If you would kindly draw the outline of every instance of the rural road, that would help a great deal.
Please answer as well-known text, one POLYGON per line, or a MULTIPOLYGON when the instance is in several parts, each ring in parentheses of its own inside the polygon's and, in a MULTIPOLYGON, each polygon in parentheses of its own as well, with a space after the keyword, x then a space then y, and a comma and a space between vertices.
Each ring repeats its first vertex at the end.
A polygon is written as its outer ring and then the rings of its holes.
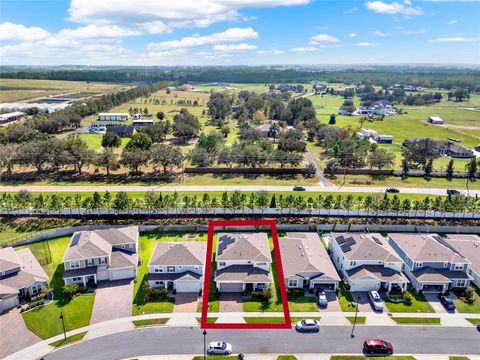
MULTIPOLYGON (((220 185, 177 186, 133 185, 118 185, 114 186, 102 185, 86 185, 82 186, 72 185, 65 186, 55 185, 48 186, 26 185, 20 185, 16 186, 0 186, 0 192, 16 192, 22 190, 27 190, 33 192, 53 192, 57 193, 68 192, 116 192, 120 191, 133 192, 159 191, 166 192, 188 192, 225 191, 257 191, 261 190, 281 192, 292 191, 293 186, 272 186, 262 185, 254 186, 230 185, 232 186, 220 185)), ((315 186, 305 186, 305 191, 310 192, 361 193, 385 193, 385 187, 363 186, 356 187, 315 186)), ((399 188, 400 193, 411 194, 446 195, 446 189, 430 188, 399 188)), ((469 195, 471 196, 480 195, 480 190, 470 190, 469 195)), ((461 192, 466 194, 466 190, 461 192)))
MULTIPOLYGON (((318 334, 300 334, 292 330, 207 330, 206 342, 223 340, 232 344, 234 353, 243 352, 248 359, 248 354, 279 353, 309 354, 320 353, 360 353, 363 341, 367 338, 381 338, 393 343, 395 353, 432 354, 480 354, 480 335, 474 327, 462 328, 444 328, 432 326, 398 326, 394 327, 358 326, 355 330, 355 337, 351 338, 351 326, 329 326, 322 328, 318 334)), ((158 327, 129 331, 97 338, 64 348, 46 355, 44 360, 75 360, 79 359, 102 360, 133 358, 139 356, 174 354, 203 354, 203 338, 201 329, 189 327, 158 327)))

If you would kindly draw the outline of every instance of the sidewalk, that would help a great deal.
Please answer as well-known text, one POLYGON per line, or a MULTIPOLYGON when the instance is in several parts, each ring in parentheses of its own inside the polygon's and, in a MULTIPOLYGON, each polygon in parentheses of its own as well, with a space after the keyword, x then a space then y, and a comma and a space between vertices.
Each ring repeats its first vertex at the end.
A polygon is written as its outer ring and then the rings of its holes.
MULTIPOLYGON (((160 355, 156 356, 151 356, 137 357, 138 360, 192 360, 194 355, 160 355)), ((396 354, 396 356, 406 355, 407 356, 413 356, 417 360, 449 360, 449 355, 421 354, 396 354)), ((330 360, 332 354, 288 354, 295 356, 297 360, 330 360)), ((245 356, 245 360, 276 360, 279 355, 286 355, 284 354, 249 354, 245 356)), ((465 355, 471 360, 480 360, 480 355, 465 355)), ((353 356, 357 356, 360 354, 336 354, 334 355, 353 356)))

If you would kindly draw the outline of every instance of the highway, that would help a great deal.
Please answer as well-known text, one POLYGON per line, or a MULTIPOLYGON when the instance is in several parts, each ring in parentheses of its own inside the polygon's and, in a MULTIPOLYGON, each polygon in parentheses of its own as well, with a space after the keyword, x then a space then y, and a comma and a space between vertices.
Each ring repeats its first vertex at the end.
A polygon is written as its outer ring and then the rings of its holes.
MULTIPOLYGON (((79 185, 47 185, 43 186, 37 185, 20 185, 16 186, 0 186, 0 192, 16 192, 22 190, 27 190, 33 192, 52 192, 56 193, 69 192, 106 192, 104 191, 116 192, 120 191, 133 192, 160 191, 163 192, 195 192, 202 193, 208 191, 215 191, 219 192, 228 191, 258 191, 263 190, 273 192, 284 192, 293 191, 293 186, 283 186, 257 185, 259 186, 225 185, 184 185, 177 186, 159 185, 79 185)), ((345 193, 385 193, 385 187, 371 186, 348 187, 324 186, 315 185, 317 186, 304 186, 306 192, 322 192, 345 193)), ((399 188, 400 193, 411 194, 446 195, 446 189, 432 188, 399 188)), ((471 196, 480 195, 480 190, 470 190, 469 195, 471 196)), ((466 195, 466 190, 461 192, 466 195)))
MULTIPOLYGON (((301 334, 291 330, 207 330, 207 342, 222 340, 232 344, 234 353, 243 352, 248 360, 248 354, 273 353, 313 354, 326 353, 330 354, 343 353, 360 353, 363 341, 367 338, 382 338, 393 343, 395 353, 410 354, 480 354, 480 334, 474 327, 462 328, 427 326, 395 326, 384 327, 359 325, 355 330, 355 337, 351 338, 351 326, 323 326, 319 333, 301 334)), ((183 327, 157 327, 129 331, 101 337, 79 343, 51 353, 44 358, 50 360, 67 360, 71 359, 108 360, 131 358, 139 356, 177 354, 203 354, 203 337, 201 328, 183 327)))

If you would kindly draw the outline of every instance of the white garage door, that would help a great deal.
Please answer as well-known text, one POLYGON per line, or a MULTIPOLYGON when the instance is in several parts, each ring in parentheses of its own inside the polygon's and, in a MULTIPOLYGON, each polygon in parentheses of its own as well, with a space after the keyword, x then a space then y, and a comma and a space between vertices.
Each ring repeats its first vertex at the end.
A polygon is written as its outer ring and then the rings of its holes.
POLYGON ((18 303, 18 297, 15 296, 1 300, 0 301, 0 313, 7 311, 15 307, 18 303))
POLYGON ((199 292, 200 288, 200 281, 176 281, 175 284, 175 288, 177 292, 199 292))
POLYGON ((220 283, 220 292, 242 292, 243 290, 243 284, 241 283, 220 283))
POLYGON ((135 276, 134 273, 135 270, 133 269, 118 269, 114 270, 111 270, 110 273, 110 280, 116 280, 132 278, 135 276))
POLYGON ((378 290, 380 287, 380 283, 378 280, 374 279, 359 279, 361 280, 356 280, 351 282, 351 286, 350 290, 351 292, 360 291, 369 291, 378 290))
POLYGON ((97 281, 99 281, 108 280, 110 277, 109 271, 106 269, 98 269, 97 272, 97 281))

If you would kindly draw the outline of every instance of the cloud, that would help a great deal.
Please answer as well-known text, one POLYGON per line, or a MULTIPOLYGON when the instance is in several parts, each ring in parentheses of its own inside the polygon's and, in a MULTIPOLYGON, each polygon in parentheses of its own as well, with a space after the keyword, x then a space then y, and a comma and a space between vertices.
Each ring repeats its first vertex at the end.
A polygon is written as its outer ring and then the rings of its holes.
POLYGON ((387 37, 391 35, 391 33, 387 33, 377 30, 373 32, 372 31, 372 35, 383 37, 387 37))
POLYGON ((56 36, 60 38, 71 39, 79 39, 102 38, 119 38, 131 36, 136 36, 141 35, 140 31, 124 28, 114 25, 101 26, 91 25, 86 26, 73 29, 64 29, 59 32, 56 36))
POLYGON ((312 46, 308 46, 304 47, 293 48, 289 51, 296 52, 310 52, 320 50, 316 47, 312 46))
POLYGON ((285 51, 281 50, 274 49, 270 50, 259 50, 255 53, 260 55, 269 54, 278 55, 285 54, 285 51))
POLYGON ((419 34, 423 34, 427 32, 425 29, 406 29, 399 32, 402 34, 412 35, 419 34))
POLYGON ((246 43, 242 43, 240 44, 235 44, 225 45, 226 44, 219 45, 215 45, 212 49, 216 52, 237 52, 251 50, 257 49, 255 45, 248 44, 246 43))
POLYGON ((49 37, 50 33, 44 29, 39 27, 27 27, 21 24, 16 24, 9 22, 5 22, 0 25, 0 40, 11 41, 31 41, 44 39, 49 37))
POLYGON ((379 43, 373 42, 360 42, 356 44, 356 46, 363 47, 371 47, 380 45, 379 43))
POLYGON ((353 38, 359 36, 354 32, 353 32, 349 34, 350 35, 348 36, 353 38))
POLYGON ((337 43, 341 41, 337 38, 328 34, 320 34, 310 37, 310 43, 313 44, 320 44, 333 43, 337 43))
POLYGON ((407 4, 403 5, 396 2, 391 3, 387 3, 382 1, 372 1, 370 2, 366 2, 365 5, 368 9, 377 13, 390 14, 416 15, 420 15, 424 12, 420 7, 412 7, 407 4))
POLYGON ((358 8, 356 7, 354 7, 344 12, 344 14, 350 14, 358 11, 358 8))
POLYGON ((210 44, 216 44, 226 42, 235 42, 250 39, 254 39, 258 37, 258 33, 251 28, 230 28, 225 31, 204 36, 195 36, 185 37, 179 40, 173 40, 156 43, 150 43, 146 46, 151 50, 157 51, 178 48, 183 48, 207 45, 210 44))
POLYGON ((480 41, 480 37, 469 38, 461 37, 441 37, 443 38, 438 38, 434 40, 430 40, 430 42, 445 43, 459 43, 476 42, 480 41))
POLYGON ((448 21, 444 24, 450 25, 453 25, 458 23, 458 20, 454 19, 452 20, 448 21))

